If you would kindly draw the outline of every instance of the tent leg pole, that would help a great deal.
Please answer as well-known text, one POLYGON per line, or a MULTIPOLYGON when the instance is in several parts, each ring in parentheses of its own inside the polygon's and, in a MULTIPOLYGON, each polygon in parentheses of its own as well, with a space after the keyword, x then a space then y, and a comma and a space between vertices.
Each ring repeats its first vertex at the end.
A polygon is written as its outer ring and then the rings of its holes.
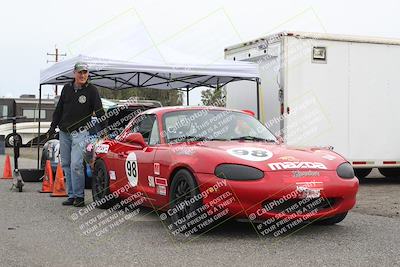
POLYGON ((257 119, 260 120, 260 80, 258 77, 256 80, 256 88, 257 92, 256 90, 257 104, 257 119))
POLYGON ((186 96, 187 106, 189 106, 189 88, 186 88, 186 96))
POLYGON ((38 128, 37 145, 37 169, 40 169, 40 138, 41 120, 41 100, 42 94, 41 96, 42 90, 42 86, 40 83, 39 90, 39 99, 38 116, 38 128))

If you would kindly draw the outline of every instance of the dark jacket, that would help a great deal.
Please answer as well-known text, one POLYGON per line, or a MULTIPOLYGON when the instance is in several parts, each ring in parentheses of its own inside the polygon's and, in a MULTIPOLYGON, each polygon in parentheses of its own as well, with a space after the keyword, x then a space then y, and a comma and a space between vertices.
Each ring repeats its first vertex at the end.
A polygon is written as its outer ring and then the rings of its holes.
MULTIPOLYGON (((50 129, 54 130, 58 124, 61 131, 68 132, 85 129, 85 130, 89 130, 92 113, 95 112, 97 118, 101 118, 105 114, 99 94, 96 87, 89 83, 85 84, 81 89, 74 89, 74 82, 67 84, 63 87, 58 104, 53 114, 53 118, 50 129)), ((101 128, 106 128, 106 122, 104 121, 101 128)))

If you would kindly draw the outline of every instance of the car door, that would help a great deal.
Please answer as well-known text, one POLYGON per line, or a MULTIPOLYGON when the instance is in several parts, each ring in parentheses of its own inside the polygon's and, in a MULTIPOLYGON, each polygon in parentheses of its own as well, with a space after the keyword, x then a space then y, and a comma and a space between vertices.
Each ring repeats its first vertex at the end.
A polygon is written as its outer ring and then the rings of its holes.
POLYGON ((155 114, 144 114, 136 119, 125 134, 137 132, 141 133, 147 146, 143 147, 138 144, 130 144, 122 141, 119 141, 118 149, 115 151, 117 155, 117 159, 115 163, 118 179, 122 179, 122 183, 130 186, 128 193, 133 194, 137 192, 142 192, 146 200, 151 200, 155 190, 153 187, 153 183, 150 177, 153 177, 154 169, 154 159, 157 148, 160 142, 159 128, 157 118, 155 114))

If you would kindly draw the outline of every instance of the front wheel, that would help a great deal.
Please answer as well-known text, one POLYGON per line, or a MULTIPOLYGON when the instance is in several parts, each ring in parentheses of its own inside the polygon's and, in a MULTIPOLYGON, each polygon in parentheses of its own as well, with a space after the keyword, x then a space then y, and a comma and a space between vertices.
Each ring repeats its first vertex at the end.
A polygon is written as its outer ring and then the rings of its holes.
POLYGON ((174 211, 170 217, 172 225, 175 229, 184 229, 194 227, 195 225, 188 226, 187 222, 190 214, 196 213, 195 217, 200 215, 199 209, 202 205, 202 201, 200 197, 200 192, 197 184, 192 174, 188 170, 182 169, 177 172, 174 176, 171 186, 170 195, 170 203, 171 211, 174 211))
POLYGON ((318 220, 317 223, 323 225, 331 225, 336 224, 344 220, 347 215, 347 212, 346 212, 336 215, 336 216, 325 219, 318 220))
POLYGON ((114 197, 110 192, 109 187, 109 183, 110 179, 107 171, 105 163, 101 160, 100 160, 95 163, 94 174, 92 178, 92 194, 93 200, 98 208, 102 209, 106 209, 111 207, 116 201, 114 197))

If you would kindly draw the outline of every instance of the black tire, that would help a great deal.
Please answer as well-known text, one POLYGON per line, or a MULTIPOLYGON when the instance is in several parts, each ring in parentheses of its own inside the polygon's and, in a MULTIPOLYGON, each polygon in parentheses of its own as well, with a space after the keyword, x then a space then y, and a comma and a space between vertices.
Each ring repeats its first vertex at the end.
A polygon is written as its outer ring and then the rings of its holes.
MULTIPOLYGON (((180 169, 174 176, 171 184, 170 195, 170 205, 171 211, 186 200, 190 200, 195 196, 199 196, 200 192, 197 183, 192 175, 189 171, 185 169, 180 169)), ((202 205, 202 200, 200 199, 197 201, 195 201, 181 209, 177 212, 170 216, 171 225, 172 225, 174 229, 179 228, 178 220, 186 217, 190 213, 199 209, 202 205)), ((195 225, 190 226, 194 227, 195 225)))
POLYGON ((95 167, 94 174, 92 178, 92 193, 93 201, 97 203, 96 207, 101 209, 105 209, 109 208, 115 204, 116 200, 110 192, 109 187, 109 183, 110 179, 105 164, 101 159, 95 163, 95 167))
POLYGON ((379 171, 383 176, 388 177, 399 177, 400 175, 400 168, 379 168, 379 171))
POLYGON ((12 134, 7 135, 5 139, 5 143, 6 147, 13 147, 13 142, 15 139, 19 140, 20 146, 22 143, 22 139, 20 135, 19 134, 15 134, 11 133, 12 134))
POLYGON ((372 168, 364 168, 360 169, 354 169, 355 175, 358 179, 362 179, 366 177, 368 175, 369 175, 372 170, 372 168))
POLYGON ((342 213, 333 217, 328 218, 326 219, 322 219, 317 221, 317 224, 324 225, 331 225, 336 224, 344 220, 348 213, 346 212, 344 213, 342 213))

